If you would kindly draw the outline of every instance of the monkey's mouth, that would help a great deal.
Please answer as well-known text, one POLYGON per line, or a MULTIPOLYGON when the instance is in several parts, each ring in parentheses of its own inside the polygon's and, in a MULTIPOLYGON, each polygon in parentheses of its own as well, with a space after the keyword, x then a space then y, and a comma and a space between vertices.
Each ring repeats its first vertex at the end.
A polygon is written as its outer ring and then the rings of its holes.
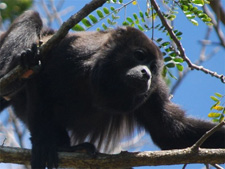
POLYGON ((126 83, 128 87, 130 87, 132 91, 133 91, 138 95, 143 95, 150 90, 151 80, 152 79, 145 80, 147 79, 142 79, 134 78, 130 77, 130 78, 128 77, 125 82, 126 83))

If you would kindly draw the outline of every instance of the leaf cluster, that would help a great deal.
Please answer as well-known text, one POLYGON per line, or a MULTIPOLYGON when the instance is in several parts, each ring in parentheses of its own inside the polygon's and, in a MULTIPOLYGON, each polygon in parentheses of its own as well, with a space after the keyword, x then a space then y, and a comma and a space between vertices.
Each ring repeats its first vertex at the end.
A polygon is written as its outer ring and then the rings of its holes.
POLYGON ((212 118, 212 121, 217 122, 223 122, 221 121, 225 120, 225 108, 224 103, 225 103, 224 101, 225 95, 223 95, 219 93, 215 93, 215 96, 210 96, 210 98, 216 103, 209 109, 213 112, 210 112, 208 115, 208 117, 212 118))
POLYGON ((179 0, 179 5, 183 11, 187 19, 193 24, 197 26, 198 26, 198 21, 195 19, 196 17, 200 19, 206 24, 210 26, 212 25, 211 20, 211 18, 205 13, 202 10, 198 9, 198 6, 202 6, 209 3, 209 1, 205 0, 179 0))
MULTIPOLYGON (((103 9, 97 9, 99 10, 95 11, 95 15, 91 14, 86 18, 83 18, 81 22, 73 27, 73 30, 76 31, 84 31, 92 27, 98 23, 102 20, 106 18, 107 18, 107 24, 110 24, 108 25, 113 26, 117 24, 116 20, 120 18, 117 14, 118 13, 116 9, 113 6, 109 8, 105 7, 101 8, 103 9), (108 17, 111 15, 111 18, 108 17), (81 24, 82 22, 82 26, 81 24)), ((104 30, 108 29, 108 27, 105 23, 101 23, 103 24, 101 25, 104 30)), ((97 30, 100 30, 100 28, 97 28, 97 30)))

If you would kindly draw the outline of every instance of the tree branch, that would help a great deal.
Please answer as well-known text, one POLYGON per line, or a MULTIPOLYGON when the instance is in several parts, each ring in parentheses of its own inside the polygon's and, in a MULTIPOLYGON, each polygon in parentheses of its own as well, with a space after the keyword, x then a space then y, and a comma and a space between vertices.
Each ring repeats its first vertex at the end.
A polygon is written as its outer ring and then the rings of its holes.
MULTIPOLYGON (((99 153, 95 158, 89 156, 89 155, 82 153, 67 153, 65 152, 59 153, 59 159, 60 161, 59 166, 65 168, 72 168, 76 167, 81 168, 91 168, 95 167, 112 168, 118 168, 140 166, 173 165, 177 164, 198 163, 210 163, 212 164, 225 163, 225 149, 199 149, 199 151, 194 151, 193 152, 191 148, 187 148, 187 149, 159 151, 152 152, 148 151, 144 152, 121 152, 120 154, 116 154, 112 155, 99 153)), ((0 147, 0 162, 4 163, 29 164, 31 156, 31 151, 27 149, 16 148, 8 147, 0 147)))
POLYGON ((180 55, 183 59, 188 65, 191 69, 201 70, 202 71, 207 74, 209 74, 214 77, 219 78, 224 84, 225 82, 225 76, 221 74, 222 75, 217 74, 217 72, 214 72, 210 70, 203 67, 204 66, 199 66, 195 64, 193 64, 187 56, 181 43, 177 38, 175 34, 172 29, 172 28, 166 20, 162 13, 161 12, 159 7, 155 0, 151 0, 151 3, 159 17, 163 25, 164 25, 170 36, 173 40, 177 47, 180 53, 180 55))
POLYGON ((210 130, 205 133, 195 144, 191 147, 193 151, 198 150, 203 143, 214 133, 219 129, 223 127, 224 124, 225 126, 225 121, 223 121, 217 125, 210 130))
MULTIPOLYGON (((53 46, 61 41, 67 34, 72 27, 78 23, 85 17, 95 10, 96 9, 103 5, 106 1, 107 0, 93 0, 88 4, 87 4, 79 11, 75 14, 70 17, 66 22, 65 21, 55 35, 50 38, 40 49, 41 55, 44 56, 44 61, 46 58, 47 54, 53 46)), ((28 70, 23 69, 19 64, 18 66, 8 73, 3 77, 0 80, 0 88, 2 92, 9 84, 10 84, 21 78, 21 76, 28 70)), ((1 94, 1 92, 0 91, 0 96, 1 94)))

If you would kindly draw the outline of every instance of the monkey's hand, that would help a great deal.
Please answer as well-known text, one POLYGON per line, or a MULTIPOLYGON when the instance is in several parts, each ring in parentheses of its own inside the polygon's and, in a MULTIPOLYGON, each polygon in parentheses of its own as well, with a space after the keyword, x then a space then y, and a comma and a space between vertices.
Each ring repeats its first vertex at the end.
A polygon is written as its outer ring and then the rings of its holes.
POLYGON ((31 77, 31 75, 33 75, 35 73, 39 72, 41 64, 40 59, 40 51, 38 46, 36 45, 38 44, 32 44, 32 45, 31 49, 27 49, 22 52, 21 57, 20 63, 22 67, 25 67, 23 68, 28 69, 22 76, 22 78, 26 79, 31 77))

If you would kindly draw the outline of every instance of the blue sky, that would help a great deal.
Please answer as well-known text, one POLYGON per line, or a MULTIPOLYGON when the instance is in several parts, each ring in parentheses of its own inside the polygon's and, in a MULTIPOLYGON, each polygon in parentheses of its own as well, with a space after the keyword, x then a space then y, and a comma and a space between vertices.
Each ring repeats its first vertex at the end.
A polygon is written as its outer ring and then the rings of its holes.
MULTIPOLYGON (((187 115, 203 119, 211 120, 206 116, 210 111, 210 107, 214 102, 209 98, 216 92, 223 94, 225 94, 225 86, 220 80, 203 73, 202 71, 192 70, 188 75, 183 81, 181 85, 177 89, 175 93, 172 101, 180 105, 183 109, 187 111, 187 115)), ((198 41, 203 39, 205 35, 207 28, 203 22, 199 21, 199 26, 195 26, 186 19, 184 14, 180 10, 179 13, 174 23, 176 29, 180 30, 183 33, 181 41, 188 57, 194 62, 198 59, 201 49, 201 45, 198 41)), ((225 50, 221 48, 219 52, 211 59, 207 62, 202 65, 207 68, 220 74, 225 74, 225 50)), ((73 6, 74 10, 66 15, 62 18, 64 21, 77 10, 81 9, 89 0, 66 0, 62 7, 63 10, 69 6, 73 6)), ((136 168, 167 169, 179 169, 183 166, 160 166, 158 167, 138 167, 136 168)), ((126 16, 131 16, 134 12, 138 14, 137 6, 132 5, 128 6, 126 16)), ((141 150, 145 151, 158 150, 150 140, 145 147, 141 150)), ((137 0, 143 12, 146 8, 146 1, 142 0, 137 0)), ((203 165, 188 165, 186 169, 196 169, 203 168, 203 165)), ((219 42, 219 41, 214 31, 209 38, 215 42, 219 42)), ((121 11, 120 16, 121 16, 120 23, 124 18, 124 11, 121 11)), ((155 37, 166 37, 159 33, 155 32, 155 37)), ((206 49, 208 54, 214 48, 210 47, 206 49)), ((225 7, 225 1, 221 0, 224 7, 225 7)), ((151 36, 151 32, 146 32, 146 34, 151 36)), ((0 168, 4 168, 6 166, 1 164, 0 168)), ((177 76, 175 71, 172 71, 176 77, 177 76)), ((57 23, 53 27, 57 28, 57 23)), ((184 68, 188 64, 184 63, 184 68)), ((144 139, 149 138, 148 136, 145 136, 144 139)), ((40 14, 45 17, 42 13, 40 14)), ((222 29, 225 30, 225 27, 222 29)), ((175 80, 172 82, 175 83, 175 80)), ((97 28, 93 28, 93 30, 97 28)), ((103 21, 106 22, 106 20, 103 21)), ((222 166, 225 167, 225 165, 222 166)))

